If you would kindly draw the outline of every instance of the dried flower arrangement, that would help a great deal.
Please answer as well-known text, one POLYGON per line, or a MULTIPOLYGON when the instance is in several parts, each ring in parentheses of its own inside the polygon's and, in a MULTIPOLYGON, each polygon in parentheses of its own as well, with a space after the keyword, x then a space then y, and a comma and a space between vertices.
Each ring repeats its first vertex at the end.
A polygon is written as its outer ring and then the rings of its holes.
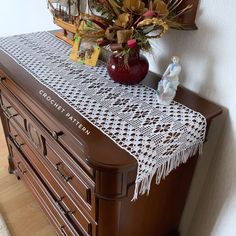
MULTIPOLYGON (((183 0, 150 0, 145 2, 141 0, 89 0, 89 7, 92 13, 91 15, 85 14, 82 13, 79 21, 83 20, 85 26, 82 31, 80 27, 79 34, 80 36, 88 39, 97 40, 98 44, 102 46, 109 44, 112 51, 115 51, 124 56, 129 54, 132 49, 140 49, 148 51, 152 48, 148 39, 156 38, 160 38, 167 32, 169 28, 181 28, 181 24, 176 21, 177 17, 191 10, 191 5, 186 6, 183 10, 177 11, 178 6, 182 3, 183 0)), ((80 21, 76 23, 79 25, 80 21)))

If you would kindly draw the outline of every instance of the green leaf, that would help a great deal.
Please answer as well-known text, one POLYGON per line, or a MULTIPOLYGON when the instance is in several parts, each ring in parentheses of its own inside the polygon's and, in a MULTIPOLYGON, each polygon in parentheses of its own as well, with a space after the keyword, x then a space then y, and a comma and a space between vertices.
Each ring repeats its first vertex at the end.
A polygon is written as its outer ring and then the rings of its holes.
POLYGON ((151 26, 148 26, 144 28, 143 29, 143 33, 146 34, 147 34, 153 31, 154 29, 155 31, 155 26, 153 25, 149 25, 151 26))

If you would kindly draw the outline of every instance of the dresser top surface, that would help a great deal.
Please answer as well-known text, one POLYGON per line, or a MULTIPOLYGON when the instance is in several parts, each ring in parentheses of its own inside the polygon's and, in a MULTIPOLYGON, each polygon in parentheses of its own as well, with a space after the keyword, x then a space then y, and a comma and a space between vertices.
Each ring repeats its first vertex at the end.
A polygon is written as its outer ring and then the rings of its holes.
MULTIPOLYGON (((85 119, 78 113, 70 107, 58 96, 46 87, 38 82, 30 73, 25 70, 5 53, 0 50, 0 69, 6 72, 9 77, 27 94, 31 97, 47 112, 51 115, 76 137, 81 137, 89 144, 90 155, 91 159, 88 160, 90 164, 98 167, 108 166, 115 169, 126 168, 137 168, 137 161, 128 153, 117 145, 97 128, 85 119), (60 110, 54 109, 50 103, 45 100, 45 98, 38 91, 42 91, 47 94, 53 99, 57 101, 62 108, 67 110, 67 113, 82 125, 79 130, 75 125, 75 121, 74 124, 71 119, 62 114, 60 110), (86 130, 93 135, 86 135, 86 130), (83 126, 84 130, 82 131, 83 126)), ((206 119, 209 123, 211 120, 222 112, 221 108, 217 105, 202 98, 198 95, 182 87, 179 87, 175 100, 188 107, 202 114, 206 119)), ((149 72, 143 83, 149 87, 156 88, 159 78, 159 76, 151 72, 149 72)))

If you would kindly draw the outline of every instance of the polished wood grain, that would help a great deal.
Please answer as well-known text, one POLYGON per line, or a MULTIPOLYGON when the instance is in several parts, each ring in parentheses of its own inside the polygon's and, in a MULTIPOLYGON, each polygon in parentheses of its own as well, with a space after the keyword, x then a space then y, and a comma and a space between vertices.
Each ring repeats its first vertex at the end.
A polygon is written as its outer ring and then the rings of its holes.
POLYGON ((41 236, 49 235, 52 236, 56 235, 55 231, 53 227, 49 222, 42 211, 39 205, 25 186, 23 182, 16 179, 14 175, 9 175, 8 170, 8 160, 7 162, 8 151, 2 127, 0 122, 0 210, 6 222, 10 232, 14 236, 24 236, 28 235, 41 236))
MULTIPOLYGON (((90 191, 91 196, 95 197, 95 221, 97 225, 96 231, 94 230, 88 235, 105 236, 161 236, 178 235, 178 227, 182 212, 196 164, 197 158, 192 158, 185 164, 175 170, 158 186, 153 186, 149 197, 143 196, 135 202, 131 202, 134 189, 134 183, 137 171, 137 161, 127 152, 122 149, 104 134, 65 103, 60 97, 38 82, 24 69, 6 55, 0 51, 0 76, 3 80, 0 85, 1 95, 7 99, 11 105, 29 124, 33 125, 45 142, 50 144, 51 149, 60 155, 61 160, 70 165, 70 159, 74 161, 73 165, 78 166, 87 174, 87 178, 95 184, 94 191, 90 191), (51 106, 40 94, 41 89, 63 107, 85 127, 92 133, 87 136, 56 109, 51 106), (66 159, 64 152, 70 155, 66 159)), ((183 88, 179 88, 175 99, 184 105, 201 113, 205 116, 209 128, 211 120, 222 112, 220 107, 183 88)), ((28 169, 28 174, 42 177, 33 183, 46 186, 47 174, 42 170, 28 169)), ((155 89, 159 76, 150 72, 143 83, 155 89)), ((52 205, 56 203, 54 190, 55 186, 51 185, 39 193, 45 196, 50 193, 55 200, 51 199, 52 205)), ((9 133, 8 127, 11 122, 9 117, 2 115, 5 134, 9 133)), ((23 159, 27 159, 33 167, 35 162, 29 153, 25 153, 23 159)), ((47 145, 43 145, 45 150, 40 155, 50 154, 47 145)), ((62 216, 67 219, 65 226, 74 227, 68 223, 69 214, 62 216)), ((59 215, 53 213, 47 212, 48 216, 52 219, 59 215)), ((92 218, 83 206, 83 212, 90 219, 92 218)), ((79 170, 71 167, 76 174, 80 175, 79 170)), ((17 132, 19 136, 24 137, 23 132, 17 132)), ((57 172, 50 172, 56 178, 57 172)), ((11 140, 17 136, 11 134, 11 140)), ((22 171, 22 180, 26 175, 22 171)), ((65 229, 59 223, 60 229, 65 229)), ((8 109, 6 104, 4 110, 8 109)), ((14 161, 16 156, 12 155, 14 161)), ((86 232, 80 235, 87 235, 86 232)), ((80 191, 79 186, 76 191, 80 191)))
MULTIPOLYGON (((124 150, 117 145, 109 138, 80 115, 74 109, 70 107, 57 95, 37 81, 22 67, 12 60, 9 60, 9 57, 0 50, 0 56, 1 62, 0 67, 5 73, 2 72, 2 76, 9 76, 10 79, 5 81, 4 84, 11 88, 14 94, 20 94, 20 98, 32 113, 37 115, 50 132, 52 132, 58 129, 60 131, 64 129, 64 135, 61 136, 58 141, 66 143, 72 146, 72 150, 77 150, 77 143, 81 142, 86 143, 87 155, 82 159, 95 169, 104 169, 104 171, 118 171, 123 168, 130 169, 137 169, 137 163, 135 159, 124 150), (64 115, 62 115, 60 111, 52 107, 50 103, 45 102, 45 99, 37 92, 42 89, 54 100, 59 102, 62 107, 66 107, 66 111, 72 116, 77 118, 78 122, 91 131, 91 135, 87 135, 82 132, 64 115), (79 141, 74 143, 66 139, 72 135, 79 141), (32 100, 32 87, 35 88, 32 100)), ((176 100, 186 106, 194 110, 199 112, 205 116, 208 124, 210 124, 211 120, 222 112, 221 108, 215 104, 208 101, 188 90, 184 88, 179 88, 176 96, 176 100)), ((142 83, 152 88, 156 88, 160 77, 150 71, 149 73, 142 83)))

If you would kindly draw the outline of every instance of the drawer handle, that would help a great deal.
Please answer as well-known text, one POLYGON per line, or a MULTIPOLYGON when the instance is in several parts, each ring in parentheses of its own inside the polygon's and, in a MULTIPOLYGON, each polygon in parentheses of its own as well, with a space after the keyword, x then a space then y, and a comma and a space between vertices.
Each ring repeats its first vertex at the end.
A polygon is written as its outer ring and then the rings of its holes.
POLYGON ((64 215, 74 214, 75 211, 69 211, 71 210, 67 211, 65 210, 61 204, 61 203, 64 198, 65 197, 61 197, 61 199, 57 201, 56 200, 56 205, 57 207, 62 213, 64 215))
POLYGON ((63 179, 64 180, 67 182, 71 180, 73 177, 71 176, 66 175, 66 174, 62 168, 62 162, 60 162, 56 164, 56 169, 57 171, 63 179))
POLYGON ((13 115, 11 113, 10 115, 8 111, 4 110, 3 112, 6 118, 9 120, 13 117, 17 116, 17 114, 13 115))
POLYGON ((64 214, 62 215, 67 215, 67 213, 61 205, 59 201, 56 201, 56 205, 59 210, 64 214))
POLYGON ((0 77, 0 82, 2 83, 5 79, 6 81, 6 77, 0 77))
POLYGON ((7 109, 4 110, 3 108, 3 113, 8 120, 9 120, 13 117, 15 117, 19 114, 13 114, 15 115, 10 114, 7 109))
POLYGON ((63 132, 61 131, 58 132, 54 131, 53 130, 52 135, 55 140, 58 140, 59 136, 63 135, 63 132))
MULTIPOLYGON (((22 144, 24 143, 20 144, 14 139, 13 138, 14 143, 17 147, 18 149, 22 149, 20 148, 25 144, 22 144)), ((17 136, 19 135, 15 135, 15 137, 17 136)))
POLYGON ((11 108, 13 106, 5 106, 3 103, 2 107, 3 111, 7 111, 6 110, 11 108))
POLYGON ((20 171, 23 175, 27 172, 26 170, 22 170, 21 166, 20 168, 21 162, 17 162, 17 166, 20 171))
POLYGON ((7 112, 6 110, 3 110, 3 113, 5 117, 9 120, 11 117, 7 112))

